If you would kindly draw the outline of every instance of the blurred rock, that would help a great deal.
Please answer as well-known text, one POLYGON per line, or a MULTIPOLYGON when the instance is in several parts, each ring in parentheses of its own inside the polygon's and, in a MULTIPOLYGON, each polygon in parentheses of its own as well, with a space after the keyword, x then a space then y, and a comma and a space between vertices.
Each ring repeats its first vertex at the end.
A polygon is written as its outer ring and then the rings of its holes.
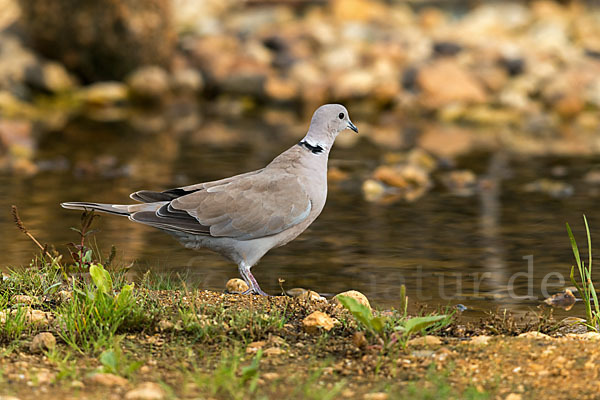
POLYGON ((474 194, 477 188, 477 176, 470 170, 455 170, 447 173, 443 175, 441 180, 448 190, 457 195, 462 196, 470 196, 474 194))
POLYGON ((85 102, 91 105, 98 106, 110 106, 122 104, 128 100, 128 91, 127 86, 119 82, 103 82, 94 84, 87 87, 82 91, 82 95, 85 102))
POLYGON ((242 293, 250 289, 247 283, 241 279, 237 278, 231 278, 226 284, 226 291, 229 293, 242 293))
MULTIPOLYGON (((0 90, 10 90, 12 94, 17 95, 20 90, 19 85, 25 81, 25 74, 28 69, 40 68, 38 58, 34 55, 32 51, 26 48, 18 37, 9 33, 4 32, 0 32, 0 90)), ((26 94, 21 91, 21 95, 26 94)))
POLYGON ((303 328, 306 332, 311 334, 315 334, 322 330, 329 331, 337 324, 339 324, 339 321, 320 311, 315 311, 302 320, 303 328))
POLYGON ((25 83, 34 89, 39 91, 43 91, 51 93, 59 93, 74 90, 76 79, 71 76, 61 64, 54 62, 46 62, 46 63, 33 66, 26 69, 24 79, 25 83))
POLYGON ((435 108, 455 102, 464 103, 482 103, 487 100, 487 96, 480 82, 474 79, 472 75, 455 61, 451 59, 443 59, 434 61, 424 66, 418 70, 417 81, 419 86, 423 92, 421 96, 421 102, 427 107, 435 108))
POLYGON ((176 93, 195 94, 200 94, 204 87, 204 81, 201 74, 197 70, 190 68, 183 68, 185 69, 180 69, 173 72, 171 84, 173 89, 176 93))
POLYGON ((271 76, 266 79, 265 84, 264 90, 267 97, 274 100, 279 101, 287 101, 292 100, 297 98, 299 94, 299 89, 297 84, 293 81, 289 79, 271 76))
POLYGON ((126 0, 117 3, 107 0, 84 0, 74 3, 69 0, 59 0, 48 2, 41 0, 22 0, 20 3, 22 14, 21 20, 33 42, 34 46, 45 56, 58 60, 70 70, 76 72, 87 81, 114 79, 121 79, 136 68, 142 65, 154 64, 167 67, 173 51, 175 37, 171 21, 171 2, 167 0, 150 0, 142 2, 126 0))
POLYGON ((37 299, 27 295, 14 295, 11 300, 13 304, 23 304, 30 305, 38 301, 37 300, 37 299))
POLYGON ((573 186, 567 183, 560 181, 549 179, 543 178, 527 184, 523 187, 524 191, 528 192, 537 193, 542 193, 554 198, 563 198, 570 197, 574 192, 573 186))
POLYGON ((302 300, 309 301, 326 301, 326 298, 322 296, 318 293, 314 291, 310 290, 306 290, 298 296, 296 297, 302 300))
POLYGON ((156 66, 144 66, 131 73, 126 79, 127 84, 132 98, 143 103, 157 104, 166 101, 166 98, 170 91, 170 86, 169 77, 166 71, 160 67, 156 66))
POLYGON ((340 304, 338 298, 340 296, 345 296, 351 298, 355 300, 359 303, 371 309, 371 307, 368 299, 365 295, 358 291, 354 290, 349 290, 351 291, 346 291, 338 294, 331 300, 332 304, 340 304))
POLYGON ((88 378, 91 382, 99 385, 113 387, 111 386, 122 387, 127 386, 128 382, 125 378, 109 373, 97 373, 88 378))
POLYGON ((46 350, 51 350, 55 348, 56 344, 56 339, 52 333, 48 332, 43 332, 34 336, 29 348, 32 353, 40 353, 46 350))
POLYGON ((357 348, 362 349, 366 348, 368 344, 368 342, 365 337, 365 333, 363 332, 355 332, 352 337, 352 342, 357 348))
POLYGON ((428 171, 425 170, 418 166, 409 164, 402 164, 391 167, 389 166, 381 166, 376 169, 373 174, 373 178, 386 184, 387 185, 397 189, 394 193, 397 197, 407 201, 414 201, 423 195, 432 185, 428 171))
POLYGON ((163 388, 159 384, 152 382, 143 382, 125 394, 125 400, 161 400, 165 398, 166 394, 163 388))
POLYGON ((368 179, 363 182, 362 189, 364 196, 367 201, 376 201, 380 199, 385 194, 386 190, 385 186, 380 182, 373 179, 368 179))
POLYGON ((439 345, 442 343, 440 338, 436 336, 428 335, 420 337, 419 337, 409 340, 407 343, 408 346, 428 346, 439 345))
POLYGON ((587 183, 595 185, 600 185, 600 170, 596 169, 595 169, 586 173, 584 177, 583 176, 583 180, 587 183))
POLYGON ((544 303, 549 305, 553 307, 559 307, 563 308, 567 311, 571 309, 575 303, 576 299, 571 290, 565 288, 564 292, 559 293, 555 294, 550 297, 545 299, 544 303))

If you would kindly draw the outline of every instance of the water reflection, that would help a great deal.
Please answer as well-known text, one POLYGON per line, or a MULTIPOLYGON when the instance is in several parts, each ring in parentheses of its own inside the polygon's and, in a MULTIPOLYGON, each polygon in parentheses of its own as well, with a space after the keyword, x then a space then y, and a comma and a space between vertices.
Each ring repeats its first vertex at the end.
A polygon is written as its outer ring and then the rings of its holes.
MULTIPOLYGON (((586 211, 592 230, 600 229, 600 220, 595 203, 598 196, 580 178, 589 170, 593 159, 527 159, 505 153, 477 154, 458 161, 459 167, 472 169, 483 178, 483 188, 472 197, 457 197, 438 185, 418 202, 382 205, 364 201, 360 189, 363 180, 378 163, 382 151, 361 141, 333 148, 331 163, 349 170, 349 180, 330 183, 329 199, 321 217, 302 235, 289 245, 272 251, 255 267, 255 275, 267 292, 279 291, 278 278, 284 278, 286 287, 308 287, 323 293, 335 293, 352 288, 362 291, 379 304, 396 305, 399 301, 399 285, 406 284, 411 299, 435 304, 462 303, 475 310, 494 309, 500 304, 516 310, 526 310, 538 306, 539 300, 515 297, 531 294, 541 300, 544 296, 542 283, 549 272, 560 272, 566 279, 572 261, 564 221, 578 227, 582 212, 586 211), (554 164, 564 166, 576 193, 568 199, 555 199, 522 191, 523 184, 547 175, 554 164), (506 287, 513 276, 514 288, 506 287), (531 255, 533 262, 531 270, 527 266, 531 255)), ((304 123, 279 124, 256 118, 218 120, 193 112, 179 113, 166 118, 143 114, 118 122, 95 122, 83 119, 75 120, 58 132, 47 133, 41 142, 38 160, 45 171, 27 179, 0 174, 0 232, 0 265, 26 265, 36 248, 13 226, 9 212, 9 204, 18 204, 23 221, 39 240, 60 246, 76 239, 69 227, 78 225, 79 214, 59 208, 60 201, 94 200, 101 202, 125 202, 129 193, 142 188, 155 190, 220 178, 261 167, 303 135, 304 123)), ((114 244, 122 261, 136 260, 135 270, 141 273, 149 269, 167 273, 179 273, 191 282, 206 288, 221 290, 228 278, 238 276, 233 264, 208 251, 194 252, 183 248, 166 234, 121 218, 105 216, 99 224, 98 246, 106 251, 114 244)), ((563 287, 555 275, 545 282, 552 284, 563 287)))

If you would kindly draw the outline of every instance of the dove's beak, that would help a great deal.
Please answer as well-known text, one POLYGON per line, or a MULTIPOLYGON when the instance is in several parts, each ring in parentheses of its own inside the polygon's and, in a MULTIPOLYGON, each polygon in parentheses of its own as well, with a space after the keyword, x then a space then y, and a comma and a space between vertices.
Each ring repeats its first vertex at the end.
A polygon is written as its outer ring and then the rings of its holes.
POLYGON ((348 121, 348 123, 347 128, 352 130, 357 133, 358 133, 358 128, 350 121, 348 121))

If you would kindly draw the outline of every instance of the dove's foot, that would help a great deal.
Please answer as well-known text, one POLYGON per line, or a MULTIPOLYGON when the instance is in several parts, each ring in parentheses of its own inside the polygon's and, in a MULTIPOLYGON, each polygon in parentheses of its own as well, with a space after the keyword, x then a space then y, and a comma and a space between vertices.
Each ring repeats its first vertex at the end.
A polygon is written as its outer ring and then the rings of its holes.
POLYGON ((250 270, 251 267, 243 263, 239 264, 239 270, 240 274, 249 287, 250 288, 241 294, 255 294, 265 296, 271 296, 263 291, 260 287, 258 283, 252 274, 250 270))

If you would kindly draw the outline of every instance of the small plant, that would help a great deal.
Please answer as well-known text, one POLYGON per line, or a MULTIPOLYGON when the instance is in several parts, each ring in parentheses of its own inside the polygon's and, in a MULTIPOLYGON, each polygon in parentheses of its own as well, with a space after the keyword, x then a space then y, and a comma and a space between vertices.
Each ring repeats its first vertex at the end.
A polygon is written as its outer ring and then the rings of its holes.
POLYGON ((104 351, 99 355, 99 360, 103 367, 102 368, 103 372, 106 372, 127 377, 129 377, 144 364, 140 360, 131 362, 123 352, 120 343, 120 338, 115 337, 112 348, 104 351))
POLYGON ((97 231, 90 229, 95 218, 99 217, 99 215, 95 215, 93 211, 84 211, 81 216, 81 224, 80 228, 71 227, 70 229, 78 233, 80 237, 80 240, 78 244, 72 243, 73 242, 67 244, 70 253, 74 263, 81 273, 87 270, 92 265, 93 261, 92 257, 93 253, 92 249, 87 248, 85 244, 87 237, 97 231))
POLYGON ((231 352, 224 351, 216 365, 212 368, 210 373, 202 372, 194 374, 193 378, 197 385, 210 393, 212 397, 236 399, 247 399, 257 390, 260 373, 260 361, 262 357, 262 349, 258 351, 248 366, 242 366, 243 356, 237 349, 231 352))
POLYGON ((577 282, 574 275, 575 266, 571 266, 570 280, 577 289, 581 296, 586 308, 586 325, 590 330, 600 331, 600 306, 595 288, 592 279, 592 253, 591 236, 587 220, 584 214, 583 218, 586 230, 588 249, 588 264, 586 265, 581 259, 576 241, 568 222, 566 225, 577 267, 579 274, 580 282, 577 282))
POLYGON ((353 298, 346 296, 339 296, 337 297, 340 302, 353 316, 360 324, 373 334, 379 336, 383 335, 385 322, 384 318, 380 316, 374 316, 370 308, 360 303, 353 298))
MULTIPOLYGON (((399 325, 392 326, 394 333, 390 336, 386 330, 386 319, 380 316, 374 316, 370 308, 347 296, 338 296, 339 301, 345 308, 349 310, 356 320, 370 332, 376 336, 385 347, 399 340, 405 346, 408 339, 411 335, 419 332, 424 331, 437 325, 442 326, 447 325, 450 321, 450 315, 433 315, 409 318, 404 314, 399 325)), ((406 313, 406 297, 403 296, 404 313, 406 313)))
POLYGON ((122 286, 120 293, 115 294, 112 278, 107 270, 100 264, 91 264, 90 269, 90 275, 94 285, 84 284, 78 284, 73 279, 73 287, 74 295, 72 300, 59 309, 58 313, 63 327, 60 334, 64 341, 76 350, 81 352, 96 349, 109 343, 121 326, 125 324, 126 319, 137 312, 137 306, 133 294, 133 283, 122 286))

